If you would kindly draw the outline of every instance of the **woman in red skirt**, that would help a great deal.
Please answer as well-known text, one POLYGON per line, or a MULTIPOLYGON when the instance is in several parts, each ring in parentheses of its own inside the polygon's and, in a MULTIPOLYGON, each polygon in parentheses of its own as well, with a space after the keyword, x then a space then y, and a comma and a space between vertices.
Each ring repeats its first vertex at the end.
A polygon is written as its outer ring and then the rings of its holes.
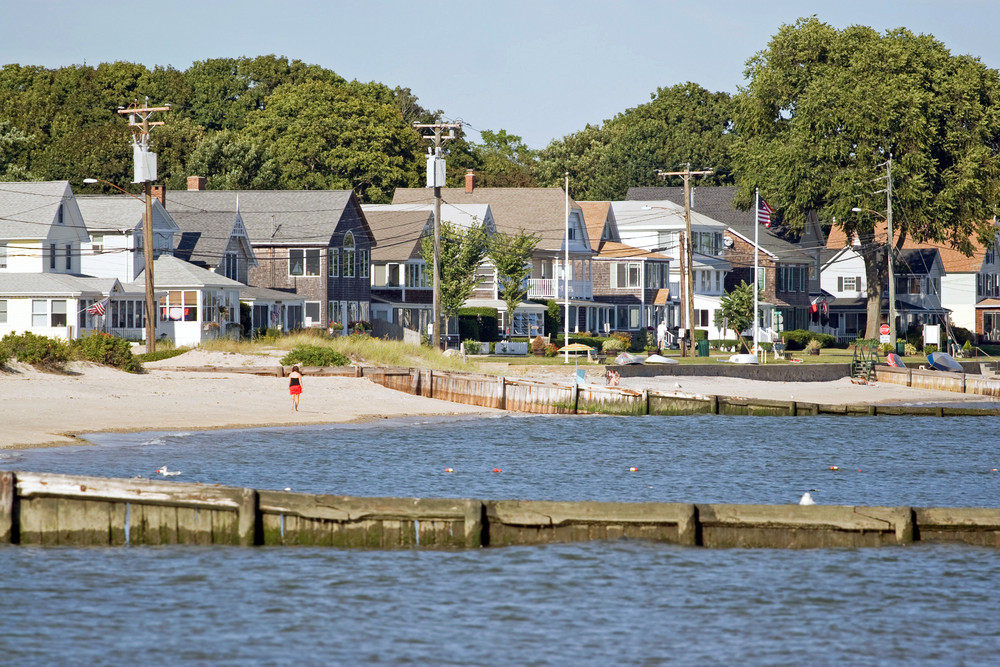
POLYGON ((302 392, 302 385, 301 383, 302 375, 297 365, 292 367, 292 369, 289 375, 289 389, 291 397, 292 407, 294 411, 298 411, 299 399, 302 392))

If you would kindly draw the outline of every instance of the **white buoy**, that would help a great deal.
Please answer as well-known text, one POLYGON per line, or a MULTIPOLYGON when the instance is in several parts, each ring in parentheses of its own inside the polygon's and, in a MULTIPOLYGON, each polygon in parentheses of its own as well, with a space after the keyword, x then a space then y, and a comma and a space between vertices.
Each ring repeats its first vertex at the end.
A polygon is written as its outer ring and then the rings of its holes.
POLYGON ((814 505, 816 504, 809 492, 804 493, 799 502, 799 504, 804 506, 807 505, 814 505))

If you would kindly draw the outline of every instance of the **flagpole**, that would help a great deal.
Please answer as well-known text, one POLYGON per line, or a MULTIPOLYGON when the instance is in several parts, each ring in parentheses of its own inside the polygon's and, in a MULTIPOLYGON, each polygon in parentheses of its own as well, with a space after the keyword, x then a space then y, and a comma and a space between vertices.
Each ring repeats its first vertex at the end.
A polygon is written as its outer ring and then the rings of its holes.
POLYGON ((754 263, 753 326, 753 351, 754 355, 759 355, 759 336, 758 317, 759 305, 758 301, 759 297, 758 281, 759 271, 759 245, 758 238, 760 221, 759 216, 760 205, 759 198, 759 189, 755 187, 755 206, 754 229, 754 263))

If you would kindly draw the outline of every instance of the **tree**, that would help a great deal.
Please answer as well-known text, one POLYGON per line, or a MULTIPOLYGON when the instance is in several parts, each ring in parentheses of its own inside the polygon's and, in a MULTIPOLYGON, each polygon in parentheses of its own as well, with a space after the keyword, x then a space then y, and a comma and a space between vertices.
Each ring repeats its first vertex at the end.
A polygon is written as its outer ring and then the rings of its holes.
POLYGON ((513 334, 513 324, 516 307, 525 299, 528 290, 526 280, 531 274, 531 255, 541 239, 539 235, 521 229, 514 235, 498 232, 490 238, 488 252, 489 258, 497 273, 497 278, 501 291, 500 295, 506 306, 508 330, 513 334))
MULTIPOLYGON (((477 269, 486 255, 488 245, 485 226, 481 224, 465 228, 442 221, 440 227, 440 259, 441 273, 439 285, 441 309, 446 318, 445 333, 448 334, 448 320, 457 315, 460 308, 471 296, 478 281, 477 269)), ((438 281, 438 276, 434 274, 434 240, 432 234, 421 238, 421 255, 428 268, 431 281, 438 281)))
POLYGON ((536 155, 522 140, 520 136, 510 134, 502 129, 497 132, 486 130, 480 131, 481 143, 472 145, 472 151, 479 164, 478 177, 482 187, 532 187, 536 184, 532 173, 536 155))
POLYGON ((222 131, 204 135, 189 159, 187 170, 189 174, 211 174, 207 184, 209 189, 240 190, 277 189, 281 174, 267 147, 238 134, 228 131, 222 131))
POLYGON ((942 43, 927 35, 917 36, 902 28, 880 34, 868 27, 853 26, 840 31, 811 17, 782 27, 766 48, 747 63, 748 86, 737 97, 735 124, 739 140, 734 152, 742 203, 749 206, 755 186, 778 213, 783 224, 793 232, 801 230, 810 211, 844 229, 849 238, 857 232, 863 244, 868 280, 868 337, 875 337, 880 323, 880 300, 885 271, 886 238, 875 237, 876 217, 851 212, 853 207, 885 211, 885 165, 891 155, 895 248, 901 248, 906 239, 950 245, 971 254, 970 238, 993 236, 991 217, 1000 195, 1000 76, 973 57, 952 55, 942 43))
POLYGON ((266 145, 281 172, 280 187, 288 189, 354 189, 363 202, 389 202, 395 188, 416 185, 423 166, 420 156, 420 138, 414 128, 403 120, 401 113, 393 104, 380 103, 362 94, 355 94, 352 87, 317 81, 279 86, 270 97, 265 108, 252 114, 241 134, 246 141, 266 145))
MULTIPOLYGON (((747 347, 742 337, 742 332, 751 328, 754 322, 754 302, 753 285, 741 280, 740 284, 722 296, 720 300, 721 307, 720 312, 730 328, 734 330, 742 345, 747 347)), ((758 292, 758 301, 763 300, 762 293, 758 292)))

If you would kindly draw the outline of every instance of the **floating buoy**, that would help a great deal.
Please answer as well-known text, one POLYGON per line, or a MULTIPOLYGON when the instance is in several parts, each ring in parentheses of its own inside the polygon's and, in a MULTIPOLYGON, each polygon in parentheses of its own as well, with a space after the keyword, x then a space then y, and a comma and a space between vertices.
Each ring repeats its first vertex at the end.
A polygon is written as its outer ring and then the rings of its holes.
POLYGON ((839 470, 839 467, 837 466, 830 466, 828 470, 835 471, 839 470))
POLYGON ((452 468, 447 468, 446 467, 445 472, 448 473, 454 472, 454 469, 452 468))
POLYGON ((495 473, 501 473, 502 471, 502 469, 500 468, 494 468, 493 471, 495 473))
POLYGON ((631 467, 628 469, 632 472, 636 472, 639 470, 638 467, 633 467, 635 466, 631 467))

